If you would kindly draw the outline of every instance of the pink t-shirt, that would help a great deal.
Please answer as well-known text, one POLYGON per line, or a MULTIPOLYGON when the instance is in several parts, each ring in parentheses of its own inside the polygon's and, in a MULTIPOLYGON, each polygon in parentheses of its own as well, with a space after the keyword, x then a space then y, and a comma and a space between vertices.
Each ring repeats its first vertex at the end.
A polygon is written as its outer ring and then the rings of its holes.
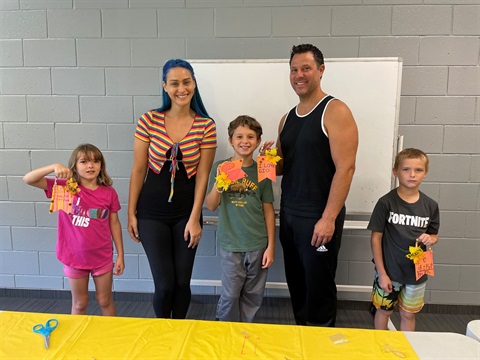
MULTIPOLYGON (((113 252, 112 236, 110 231, 109 218, 110 213, 119 211, 121 207, 116 192, 112 186, 99 186, 94 191, 79 185, 81 191, 74 196, 72 213, 68 214, 63 210, 58 211, 58 231, 56 251, 58 259, 64 264, 77 269, 92 269, 105 266, 112 262, 113 252)), ((45 192, 48 198, 52 198, 52 189, 56 180, 47 178, 47 188, 45 192)), ((61 179, 57 179, 57 185, 65 185, 66 181, 61 179)))

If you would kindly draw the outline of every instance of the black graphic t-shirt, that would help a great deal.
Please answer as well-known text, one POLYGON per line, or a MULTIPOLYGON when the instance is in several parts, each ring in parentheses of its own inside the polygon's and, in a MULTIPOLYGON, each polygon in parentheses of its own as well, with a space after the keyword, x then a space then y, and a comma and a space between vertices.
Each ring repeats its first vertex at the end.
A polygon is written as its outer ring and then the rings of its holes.
MULTIPOLYGON (((406 256, 409 252, 409 246, 415 246, 416 240, 421 234, 426 233, 434 235, 438 234, 439 226, 439 210, 437 202, 421 192, 418 200, 414 203, 407 203, 398 196, 397 189, 393 189, 381 198, 380 198, 375 207, 368 225, 368 229, 373 231, 382 233, 382 249, 384 265, 387 273, 391 280, 404 284, 419 284, 427 281, 427 275, 422 276, 418 281, 415 278, 415 266, 412 260, 408 259, 406 256)), ((421 246, 425 251, 425 246, 421 246)))

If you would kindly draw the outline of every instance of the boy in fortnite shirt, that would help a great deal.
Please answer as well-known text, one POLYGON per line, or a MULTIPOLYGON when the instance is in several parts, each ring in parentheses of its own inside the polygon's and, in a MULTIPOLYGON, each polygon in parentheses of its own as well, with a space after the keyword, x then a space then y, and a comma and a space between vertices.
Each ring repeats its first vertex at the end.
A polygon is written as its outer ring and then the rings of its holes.
POLYGON ((419 312, 424 304, 424 296, 427 278, 426 274, 416 280, 414 262, 405 256, 409 253, 409 247, 419 245, 424 249, 437 243, 439 226, 439 211, 438 204, 419 190, 420 185, 428 172, 429 159, 425 153, 417 149, 410 148, 402 151, 396 156, 393 172, 399 183, 398 187, 380 198, 373 211, 368 227, 372 231, 371 244, 376 271, 372 294, 372 302, 376 309, 374 324, 376 329, 386 330, 389 318, 398 303, 401 317, 401 331, 415 331, 415 313, 419 312))

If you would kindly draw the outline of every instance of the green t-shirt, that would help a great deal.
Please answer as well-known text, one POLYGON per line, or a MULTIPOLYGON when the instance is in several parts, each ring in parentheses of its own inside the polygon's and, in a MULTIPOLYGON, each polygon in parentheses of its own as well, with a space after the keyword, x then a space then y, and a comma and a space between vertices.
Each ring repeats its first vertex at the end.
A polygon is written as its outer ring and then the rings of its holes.
MULTIPOLYGON (((268 241, 267 232, 263 210, 263 203, 273 203, 274 199, 273 192, 272 183, 270 179, 266 179, 258 184, 257 167, 257 163, 254 161, 253 165, 241 168, 248 176, 231 184, 229 188, 222 193, 219 208, 219 215, 217 231, 217 238, 223 250, 233 252, 242 252, 259 250, 266 247, 268 241)), ((215 183, 215 179, 218 165, 229 160, 222 160, 215 163, 210 174, 208 192, 210 192, 215 183)))

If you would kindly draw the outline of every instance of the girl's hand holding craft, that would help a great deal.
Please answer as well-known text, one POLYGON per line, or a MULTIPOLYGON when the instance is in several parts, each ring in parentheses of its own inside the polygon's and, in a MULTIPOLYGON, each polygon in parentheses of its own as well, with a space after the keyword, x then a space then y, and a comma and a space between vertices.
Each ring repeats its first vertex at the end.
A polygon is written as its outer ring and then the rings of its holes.
POLYGON ((53 172, 54 172, 56 177, 59 178, 64 179, 68 179, 72 177, 72 171, 67 167, 62 164, 58 163, 54 164, 53 165, 53 172))

